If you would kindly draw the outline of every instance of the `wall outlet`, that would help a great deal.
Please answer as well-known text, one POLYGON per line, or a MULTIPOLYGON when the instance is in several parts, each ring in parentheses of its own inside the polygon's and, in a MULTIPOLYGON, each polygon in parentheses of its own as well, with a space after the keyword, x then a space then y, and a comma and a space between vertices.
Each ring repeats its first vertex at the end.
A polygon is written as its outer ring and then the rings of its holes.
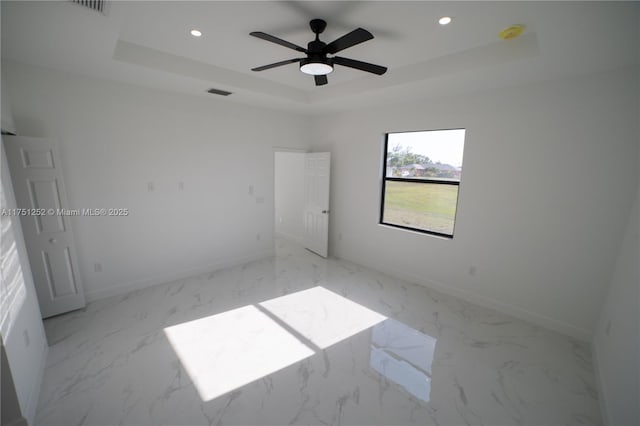
POLYGON ((101 263, 95 263, 94 266, 94 272, 98 273, 101 272, 102 272, 102 267, 101 263))
POLYGON ((256 240, 259 241, 261 240, 261 234, 259 233, 257 234, 256 235, 256 240))
POLYGON ((147 188, 148 192, 152 192, 156 189, 155 188, 154 182, 148 182, 147 184, 147 188))
POLYGON ((24 329, 23 334, 25 343, 25 347, 29 347, 30 343, 30 340, 29 335, 27 329, 24 329))
POLYGON ((470 266, 468 270, 469 275, 471 276, 475 276, 477 268, 474 266, 470 266))
POLYGON ((343 240, 343 235, 342 233, 338 233, 338 240, 341 241, 343 240))
POLYGON ((184 190, 184 182, 180 181, 178 184, 179 191, 180 190, 184 190))
POLYGON ((249 195, 253 195, 254 193, 254 188, 251 184, 248 189, 248 193, 249 195))

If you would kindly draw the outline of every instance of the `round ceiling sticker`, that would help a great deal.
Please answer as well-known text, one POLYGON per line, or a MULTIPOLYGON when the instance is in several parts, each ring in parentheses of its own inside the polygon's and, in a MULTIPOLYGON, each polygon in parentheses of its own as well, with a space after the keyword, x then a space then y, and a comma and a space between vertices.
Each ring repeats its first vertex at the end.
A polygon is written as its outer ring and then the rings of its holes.
POLYGON ((513 25, 508 27, 504 29, 499 33, 499 37, 502 39, 507 40, 513 39, 519 36, 523 33, 524 29, 524 25, 513 25))

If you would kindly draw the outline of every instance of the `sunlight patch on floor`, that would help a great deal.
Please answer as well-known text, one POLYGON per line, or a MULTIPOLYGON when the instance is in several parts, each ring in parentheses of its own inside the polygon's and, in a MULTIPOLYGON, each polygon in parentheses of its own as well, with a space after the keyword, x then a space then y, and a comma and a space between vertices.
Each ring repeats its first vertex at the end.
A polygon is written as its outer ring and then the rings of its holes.
POLYGON ((249 305, 226 312, 165 328, 165 334, 195 386, 202 400, 208 401, 282 369, 313 355, 319 351, 339 342, 384 321, 387 317, 319 286, 263 302, 257 305, 249 305))
POLYGON ((270 300, 259 304, 321 349, 324 349, 384 321, 387 317, 380 314, 322 287, 318 286, 313 288, 270 300))
POLYGON ((165 333, 203 401, 208 401, 302 360, 314 354, 314 351, 305 345, 253 305, 249 305, 230 311, 166 328, 165 333))

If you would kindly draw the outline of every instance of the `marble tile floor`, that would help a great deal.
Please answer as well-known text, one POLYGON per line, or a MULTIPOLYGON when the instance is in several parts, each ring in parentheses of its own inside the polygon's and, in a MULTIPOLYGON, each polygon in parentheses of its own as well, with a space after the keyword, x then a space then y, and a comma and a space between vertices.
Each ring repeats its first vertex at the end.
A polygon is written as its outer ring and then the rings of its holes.
POLYGON ((275 257, 129 293, 89 304, 86 309, 44 321, 50 349, 35 425, 128 425, 410 425, 595 425, 601 422, 589 344, 341 260, 321 258, 288 242, 277 240, 275 257))

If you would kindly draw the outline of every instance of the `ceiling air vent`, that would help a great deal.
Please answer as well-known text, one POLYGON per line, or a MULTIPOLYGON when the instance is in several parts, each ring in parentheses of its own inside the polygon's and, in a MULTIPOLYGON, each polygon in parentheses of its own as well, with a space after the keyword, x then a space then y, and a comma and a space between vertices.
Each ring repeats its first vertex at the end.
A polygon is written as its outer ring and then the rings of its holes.
POLYGON ((218 89, 212 88, 206 91, 209 93, 223 96, 228 96, 233 93, 231 92, 230 92, 218 89))
POLYGON ((72 2, 98 12, 105 13, 107 0, 71 0, 71 2, 72 2))

